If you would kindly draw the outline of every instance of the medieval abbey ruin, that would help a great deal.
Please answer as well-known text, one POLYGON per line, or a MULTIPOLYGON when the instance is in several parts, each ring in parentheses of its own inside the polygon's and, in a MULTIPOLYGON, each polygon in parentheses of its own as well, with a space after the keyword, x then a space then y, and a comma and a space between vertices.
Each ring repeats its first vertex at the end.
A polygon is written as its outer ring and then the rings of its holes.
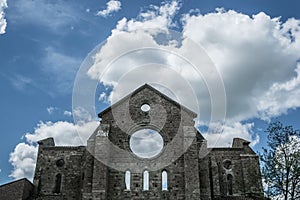
POLYGON ((55 146, 54 140, 50 138, 40 141, 34 180, 29 199, 46 200, 87 200, 118 199, 122 200, 129 199, 167 199, 172 200, 179 199, 192 200, 201 199, 205 200, 220 199, 228 200, 263 199, 263 194, 258 157, 249 146, 249 142, 239 138, 233 138, 232 148, 208 148, 206 140, 194 126, 196 114, 150 86, 146 84, 136 90, 115 104, 100 113, 101 123, 89 139, 86 146, 71 147, 55 146), (144 131, 151 137, 156 134, 153 145, 162 147, 152 152, 143 152, 143 148, 147 150, 147 145, 143 146, 142 141, 131 139, 144 131), (140 153, 130 145, 134 143, 139 144, 140 153))

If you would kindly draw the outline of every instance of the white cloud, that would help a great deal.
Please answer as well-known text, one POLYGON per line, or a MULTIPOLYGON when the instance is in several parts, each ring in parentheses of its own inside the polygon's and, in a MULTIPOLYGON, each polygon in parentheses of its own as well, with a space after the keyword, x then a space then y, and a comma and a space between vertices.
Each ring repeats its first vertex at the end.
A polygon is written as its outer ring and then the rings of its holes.
POLYGON ((92 116, 92 115, 89 111, 84 108, 80 107, 75 107, 77 108, 73 108, 73 115, 75 120, 77 124, 85 124, 91 121, 95 121, 97 120, 96 116, 92 116))
POLYGON ((72 112, 65 110, 63 114, 66 116, 72 116, 72 112))
POLYGON ((271 86, 270 90, 265 93, 262 97, 258 98, 258 104, 257 106, 260 113, 261 118, 264 119, 268 120, 270 118, 268 117, 278 116, 284 113, 287 113, 287 110, 292 108, 296 108, 300 106, 300 66, 298 63, 298 66, 295 71, 296 71, 297 75, 291 79, 285 82, 281 83, 275 83, 271 86))
POLYGON ((111 0, 106 3, 107 7, 107 8, 101 11, 98 11, 97 15, 99 16, 106 17, 110 15, 111 13, 119 11, 121 8, 121 2, 116 0, 111 0))
POLYGON ((109 96, 104 92, 102 92, 99 96, 98 100, 104 102, 105 103, 109 103, 109 96))
POLYGON ((209 55, 216 65, 222 76, 225 86, 227 98, 227 115, 229 119, 239 121, 255 117, 262 117, 267 118, 279 115, 285 110, 290 108, 294 108, 300 104, 290 104, 287 107, 285 101, 294 90, 296 99, 299 99, 299 94, 296 87, 284 94, 282 92, 283 97, 272 101, 278 109, 278 113, 268 111, 271 106, 263 106, 262 102, 266 102, 268 97, 266 94, 273 91, 274 85, 280 85, 295 79, 295 70, 300 56, 300 33, 296 30, 300 28, 300 20, 290 19, 285 22, 281 22, 279 18, 271 18, 263 12, 256 15, 250 16, 230 10, 228 11, 221 10, 221 11, 204 15, 199 14, 195 15, 186 15, 184 18, 184 35, 203 45, 209 55))
POLYGON ((8 6, 7 5, 7 1, 5 0, 0 0, 0 34, 4 34, 5 32, 5 31, 7 24, 6 19, 3 17, 5 17, 4 8, 5 10, 8 6))
POLYGON ((55 111, 55 113, 64 115, 65 116, 72 116, 72 112, 65 110, 64 111, 60 108, 51 106, 46 109, 49 115, 52 115, 55 111))
POLYGON ((47 110, 48 114, 50 115, 54 112, 55 108, 53 107, 48 107, 47 110))
POLYGON ((9 161, 13 166, 13 170, 10 176, 16 179, 27 177, 30 180, 32 180, 36 162, 37 150, 36 142, 49 137, 53 137, 55 142, 57 146, 72 146, 85 145, 88 138, 94 131, 99 124, 99 122, 95 121, 91 121, 81 125, 75 125, 75 124, 63 121, 54 122, 40 122, 35 129, 33 133, 26 133, 25 138, 29 144, 23 143, 18 144, 10 155, 9 161))
POLYGON ((49 121, 50 122, 40 122, 37 126, 34 131, 34 133, 26 133, 25 137, 29 143, 33 143, 45 138, 49 137, 53 137, 55 139, 55 143, 59 146, 72 146, 81 145, 85 144, 86 141, 89 136, 96 128, 96 124, 98 124, 98 122, 92 121, 89 122, 81 125, 75 125, 75 124, 64 121, 59 121, 54 123, 49 121))
MULTIPOLYGON (((125 18, 121 19, 114 30, 112 30, 112 35, 107 39, 107 43, 102 48, 95 58, 95 64, 89 69, 88 73, 92 78, 97 79, 113 59, 125 53, 129 49, 137 49, 143 47, 160 47, 153 38, 151 34, 166 31, 168 27, 173 25, 172 19, 179 7, 178 2, 174 1, 167 4, 165 4, 160 7, 154 6, 148 11, 140 14, 137 19, 128 20, 125 18), (143 30, 150 31, 145 33, 143 30), (120 47, 120 41, 122 44, 120 47)), ((122 67, 118 66, 114 69, 109 71, 103 81, 106 86, 115 86, 120 76, 131 70, 134 70, 136 65, 142 64, 146 58, 150 63, 154 60, 164 62, 166 55, 161 55, 160 52, 155 52, 151 55, 138 54, 138 57, 134 56, 122 59, 118 64, 122 63, 122 67)), ((154 76, 155 71, 149 69, 149 71, 140 71, 143 73, 137 76, 141 81, 133 80, 130 89, 137 88, 144 79, 147 80, 148 76, 154 76)), ((158 72, 158 77, 165 75, 158 72)), ((122 95, 127 94, 124 92, 129 92, 130 90, 126 91, 123 91, 122 95)), ((129 84, 127 81, 126 86, 129 84)))
POLYGON ((132 19, 128 20, 125 18, 121 19, 114 30, 112 30, 112 36, 123 31, 132 32, 142 29, 146 30, 150 30, 151 29, 155 31, 155 29, 164 30, 168 29, 167 28, 175 26, 175 25, 172 20, 172 19, 177 12, 180 8, 180 6, 178 2, 177 1, 173 1, 169 3, 166 3, 160 7, 156 6, 151 6, 147 11, 143 12, 141 12, 137 18, 138 19, 132 19))
POLYGON ((13 170, 10 175, 11 177, 15 178, 15 179, 26 178, 32 181, 34 173, 35 166, 37 154, 37 147, 23 143, 21 143, 16 146, 14 150, 10 155, 10 157, 9 161, 13 166, 13 170))
MULTIPOLYGON (((157 39, 158 33, 164 32, 168 28, 174 26, 173 18, 180 6, 174 1, 158 7, 153 6, 150 10, 140 14, 136 19, 124 19, 120 20, 105 44, 95 56, 95 63, 88 72, 91 77, 95 79, 101 77, 100 81, 105 85, 114 87, 109 99, 115 101, 142 84, 146 82, 163 83, 167 82, 175 95, 185 105, 195 110, 195 107, 189 105, 191 95, 187 95, 182 81, 170 75, 172 70, 184 80, 189 82, 199 101, 199 108, 200 122, 208 124, 211 114, 211 97, 204 80, 199 77, 188 64, 170 54, 157 51, 150 52, 142 51, 135 53, 125 51, 129 49, 154 48, 158 49, 162 48, 184 56, 199 57, 199 52, 189 46, 186 38, 190 38, 202 46, 216 66, 224 83, 226 94, 226 113, 228 124, 254 118, 266 119, 280 115, 286 111, 300 106, 299 102, 300 96, 297 66, 300 56, 300 20, 294 19, 289 19, 285 22, 280 21, 280 18, 272 18, 264 13, 260 13, 250 16, 230 10, 219 9, 215 12, 203 15, 198 12, 186 15, 182 18, 183 34, 183 39, 179 45, 172 41, 164 43, 157 39), (153 61, 165 66, 160 67, 153 61), (147 67, 145 63, 153 65, 147 67), (171 66, 169 71, 166 66, 171 66)), ((216 107, 223 106, 217 103, 216 107)))
POLYGON ((212 128, 209 133, 207 132, 202 132, 202 135, 206 138, 208 142, 208 146, 221 146, 230 147, 232 144, 233 138, 242 138, 251 142, 250 146, 255 146, 259 141, 259 137, 258 135, 253 133, 253 131, 254 123, 247 123, 243 124, 239 122, 234 122, 236 123, 225 124, 213 123, 212 128))

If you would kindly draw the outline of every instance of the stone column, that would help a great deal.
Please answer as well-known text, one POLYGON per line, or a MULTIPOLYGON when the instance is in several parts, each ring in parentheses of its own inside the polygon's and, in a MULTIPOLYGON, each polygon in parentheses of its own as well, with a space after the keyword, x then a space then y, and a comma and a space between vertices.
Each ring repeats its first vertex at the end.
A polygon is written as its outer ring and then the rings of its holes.
POLYGON ((196 142, 195 131, 193 130, 183 130, 185 131, 184 136, 184 144, 185 146, 187 141, 188 143, 192 140, 192 143, 187 150, 184 155, 184 164, 185 184, 185 199, 193 200, 200 199, 200 181, 199 176, 198 155, 198 147, 196 142))

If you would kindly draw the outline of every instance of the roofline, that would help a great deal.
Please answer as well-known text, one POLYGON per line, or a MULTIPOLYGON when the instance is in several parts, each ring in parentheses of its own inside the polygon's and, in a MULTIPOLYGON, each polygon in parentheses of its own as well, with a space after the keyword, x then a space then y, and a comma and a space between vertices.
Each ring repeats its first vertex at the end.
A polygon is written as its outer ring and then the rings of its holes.
POLYGON ((188 113, 192 115, 195 119, 197 116, 197 114, 193 111, 182 105, 166 95, 159 91, 153 87, 146 83, 124 97, 118 101, 114 104, 105 109, 99 113, 98 112, 98 117, 101 118, 102 118, 103 114, 104 114, 110 110, 111 110, 112 107, 116 107, 117 106, 123 102, 131 96, 146 88, 148 88, 161 95, 162 95, 162 97, 169 101, 170 101, 184 110, 188 113))
POLYGON ((0 185, 0 187, 3 187, 14 183, 23 181, 24 180, 29 183, 33 186, 34 186, 33 183, 26 178, 22 178, 17 180, 16 180, 6 183, 2 185, 0 185))

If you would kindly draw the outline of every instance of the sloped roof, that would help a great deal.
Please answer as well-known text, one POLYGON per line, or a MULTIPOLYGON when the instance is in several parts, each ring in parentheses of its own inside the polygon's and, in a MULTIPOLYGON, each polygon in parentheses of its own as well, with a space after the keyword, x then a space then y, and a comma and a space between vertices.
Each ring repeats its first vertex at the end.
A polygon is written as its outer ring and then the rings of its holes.
POLYGON ((138 88, 134 91, 127 95, 123 98, 111 106, 107 108, 98 114, 99 119, 100 118, 106 113, 113 108, 121 104, 135 94, 139 93, 141 91, 146 88, 154 92, 158 95, 175 105, 181 108, 185 111, 191 115, 195 118, 196 118, 197 114, 184 106, 173 100, 173 99, 162 93, 153 87, 148 84, 144 84, 144 85, 138 88))
POLYGON ((30 181, 25 178, 18 180, 7 183, 0 186, 0 199, 3 200, 17 200, 29 199, 29 198, 33 191, 34 187, 34 186, 30 181))
POLYGON ((16 180, 3 184, 4 185, 0 185, 0 187, 7 187, 5 186, 9 185, 22 182, 27 182, 29 184, 33 185, 27 178, 24 178, 16 180))

